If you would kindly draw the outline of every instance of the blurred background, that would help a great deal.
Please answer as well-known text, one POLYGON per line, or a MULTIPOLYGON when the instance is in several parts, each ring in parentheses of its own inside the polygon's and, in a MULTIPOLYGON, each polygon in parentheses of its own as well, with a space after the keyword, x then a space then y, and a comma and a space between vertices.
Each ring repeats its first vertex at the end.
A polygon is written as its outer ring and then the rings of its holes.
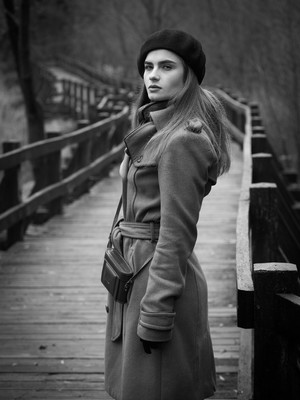
MULTIPOLYGON (((300 101, 300 0, 83 0, 27 0, 30 10, 29 18, 25 20, 29 28, 30 58, 35 62, 46 62, 60 55, 69 56, 108 74, 139 80, 136 68, 136 55, 142 42, 151 32, 164 28, 182 29, 197 37, 202 43, 207 56, 207 73, 202 85, 212 87, 222 86, 248 100, 259 103, 267 133, 277 153, 295 166, 300 149, 299 121, 300 101)), ((27 139, 27 132, 24 105, 18 82, 5 13, 5 4, 10 3, 14 5, 14 13, 13 18, 17 24, 22 22, 21 0, 2 1, 0 8, 0 141, 11 139, 19 139, 25 143, 27 139)))

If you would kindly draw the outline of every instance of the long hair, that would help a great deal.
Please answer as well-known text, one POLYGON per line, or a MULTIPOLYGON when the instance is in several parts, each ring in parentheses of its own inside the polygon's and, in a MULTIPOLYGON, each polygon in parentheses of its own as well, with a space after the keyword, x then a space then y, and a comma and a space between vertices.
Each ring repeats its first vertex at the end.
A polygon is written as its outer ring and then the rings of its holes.
MULTIPOLYGON (((149 142, 149 148, 154 157, 160 156, 174 130, 183 127, 192 132, 197 132, 202 135, 207 141, 216 160, 218 168, 218 176, 228 171, 230 167, 230 141, 227 126, 227 118, 222 104, 212 92, 199 86, 197 79, 193 72, 182 59, 184 66, 184 85, 174 98, 169 101, 169 105, 173 106, 174 112, 170 120, 166 126, 155 134, 149 142)), ((138 109, 142 106, 150 102, 144 85, 143 85, 136 100, 133 110, 133 125, 135 128, 138 124, 138 109)))

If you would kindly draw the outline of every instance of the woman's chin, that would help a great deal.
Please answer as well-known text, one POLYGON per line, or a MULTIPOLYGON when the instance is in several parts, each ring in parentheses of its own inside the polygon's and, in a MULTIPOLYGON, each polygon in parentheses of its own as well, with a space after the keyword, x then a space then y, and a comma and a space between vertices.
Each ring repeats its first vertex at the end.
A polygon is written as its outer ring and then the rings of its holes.
POLYGON ((157 93, 150 93, 149 92, 148 97, 150 100, 151 101, 158 101, 169 100, 166 97, 161 95, 157 93))

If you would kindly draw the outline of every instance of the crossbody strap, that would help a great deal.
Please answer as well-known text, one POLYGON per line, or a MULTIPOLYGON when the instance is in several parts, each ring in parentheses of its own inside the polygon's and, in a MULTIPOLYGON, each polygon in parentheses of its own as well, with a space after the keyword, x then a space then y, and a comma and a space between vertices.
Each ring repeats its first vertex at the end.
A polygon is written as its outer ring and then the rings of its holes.
POLYGON ((108 248, 112 248, 112 238, 111 240, 113 230, 117 222, 119 215, 122 204, 122 196, 121 196, 119 201, 118 204, 115 215, 113 221, 112 226, 110 231, 109 236, 107 247, 108 248))
POLYGON ((144 263, 140 269, 135 273, 133 275, 125 284, 125 287, 127 291, 129 287, 132 284, 135 279, 140 273, 147 265, 151 260, 153 257, 153 255, 149 257, 148 258, 144 263))

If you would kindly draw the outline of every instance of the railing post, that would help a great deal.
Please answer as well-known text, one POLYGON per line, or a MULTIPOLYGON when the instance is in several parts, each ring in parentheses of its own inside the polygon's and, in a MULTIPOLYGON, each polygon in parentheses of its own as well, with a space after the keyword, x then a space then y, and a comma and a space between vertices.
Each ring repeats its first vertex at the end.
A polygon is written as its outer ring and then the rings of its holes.
POLYGON ((84 118, 87 118, 88 120, 88 116, 90 105, 90 86, 86 86, 86 88, 85 109, 84 118))
MULTIPOLYGON (((52 153, 47 156, 47 185, 58 183, 62 179, 61 168, 61 155, 60 150, 52 153)), ((47 204, 47 208, 49 212, 50 217, 57 214, 62 214, 63 210, 63 199, 64 198, 60 197, 53 200, 47 204)), ((50 139, 58 137, 61 135, 59 132, 47 132, 47 139, 50 139)))
POLYGON ((295 169, 289 168, 291 169, 285 169, 283 170, 283 174, 284 178, 288 185, 289 184, 294 184, 298 182, 298 171, 295 169))
POLYGON ((62 96, 62 103, 65 105, 69 105, 69 94, 68 92, 67 81, 64 79, 61 80, 62 96))
POLYGON ((69 81, 70 99, 70 104, 71 114, 74 116, 76 116, 76 110, 75 112, 76 106, 76 86, 75 82, 71 81, 69 81))
POLYGON ((259 183, 250 185, 250 220, 252 235, 252 255, 253 263, 262 262, 275 262, 278 258, 278 239, 277 235, 278 223, 278 215, 277 186, 273 183, 259 183))
POLYGON ((66 82, 67 84, 67 90, 68 106, 71 113, 72 113, 73 109, 73 105, 72 92, 72 82, 67 80, 66 82))
POLYGON ((79 118, 84 118, 84 88, 83 84, 80 84, 79 89, 80 87, 80 96, 79 101, 80 105, 79 118))
POLYGON ((276 295, 275 314, 275 327, 281 339, 281 357, 280 355, 281 366, 280 387, 285 389, 285 397, 291 400, 299 400, 300 396, 300 304, 299 289, 298 291, 298 295, 294 293, 286 294, 280 294, 276 295))
POLYGON ((252 154, 261 153, 268 153, 269 149, 266 135, 261 133, 255 133, 257 134, 252 134, 251 138, 251 142, 252 154))
POLYGON ((253 116, 251 119, 251 126, 253 127, 262 126, 262 120, 260 116, 253 116))
POLYGON ((252 127, 252 133, 253 135, 258 134, 265 134, 265 128, 262 126, 254 126, 256 127, 252 127))
POLYGON ((249 105, 251 110, 251 116, 253 117, 260 116, 259 104, 258 106, 258 104, 253 102, 254 103, 250 103, 249 105))
MULTIPOLYGON (((91 160, 91 146, 92 144, 91 140, 86 140, 83 142, 79 143, 78 150, 77 148, 78 164, 78 168, 81 169, 89 165, 89 164, 91 160)), ((90 185, 90 180, 88 179, 85 181, 76 188, 76 195, 80 195, 89 191, 90 185)), ((89 121, 87 120, 80 120, 77 125, 78 129, 84 128, 85 127, 89 125, 89 121)))
POLYGON ((87 118, 93 123, 97 121, 98 120, 98 116, 96 107, 97 101, 97 90, 96 88, 92 88, 89 93, 89 102, 87 118))
POLYGON ((77 89, 78 85, 77 82, 72 82, 72 83, 74 90, 74 105, 73 103, 74 111, 73 109, 75 118, 77 118, 77 111, 78 99, 77 95, 78 97, 77 89))
POLYGON ((267 263, 263 264, 254 264, 254 294, 255 308, 254 353, 254 400, 281 400, 291 398, 288 394, 289 388, 284 385, 286 381, 283 376, 285 373, 285 362, 283 354, 282 338, 276 332, 276 294, 293 292, 296 288, 297 276, 297 268, 294 264, 267 263))
MULTIPOLYGON (((19 176, 20 164, 12 168, 5 170, 0 189, 1 191, 1 197, 0 212, 3 212, 21 202, 21 197, 19 185, 19 176)), ((8 228, 7 233, 5 247, 8 247, 14 243, 23 239, 24 231, 24 225, 23 220, 8 228)), ((3 149, 3 154, 20 148, 20 142, 12 141, 4 142, 2 145, 3 149)))
POLYGON ((273 170, 272 165, 272 155, 268 153, 258 153, 252 155, 252 166, 253 164, 252 181, 253 183, 266 182, 274 182, 273 170))

